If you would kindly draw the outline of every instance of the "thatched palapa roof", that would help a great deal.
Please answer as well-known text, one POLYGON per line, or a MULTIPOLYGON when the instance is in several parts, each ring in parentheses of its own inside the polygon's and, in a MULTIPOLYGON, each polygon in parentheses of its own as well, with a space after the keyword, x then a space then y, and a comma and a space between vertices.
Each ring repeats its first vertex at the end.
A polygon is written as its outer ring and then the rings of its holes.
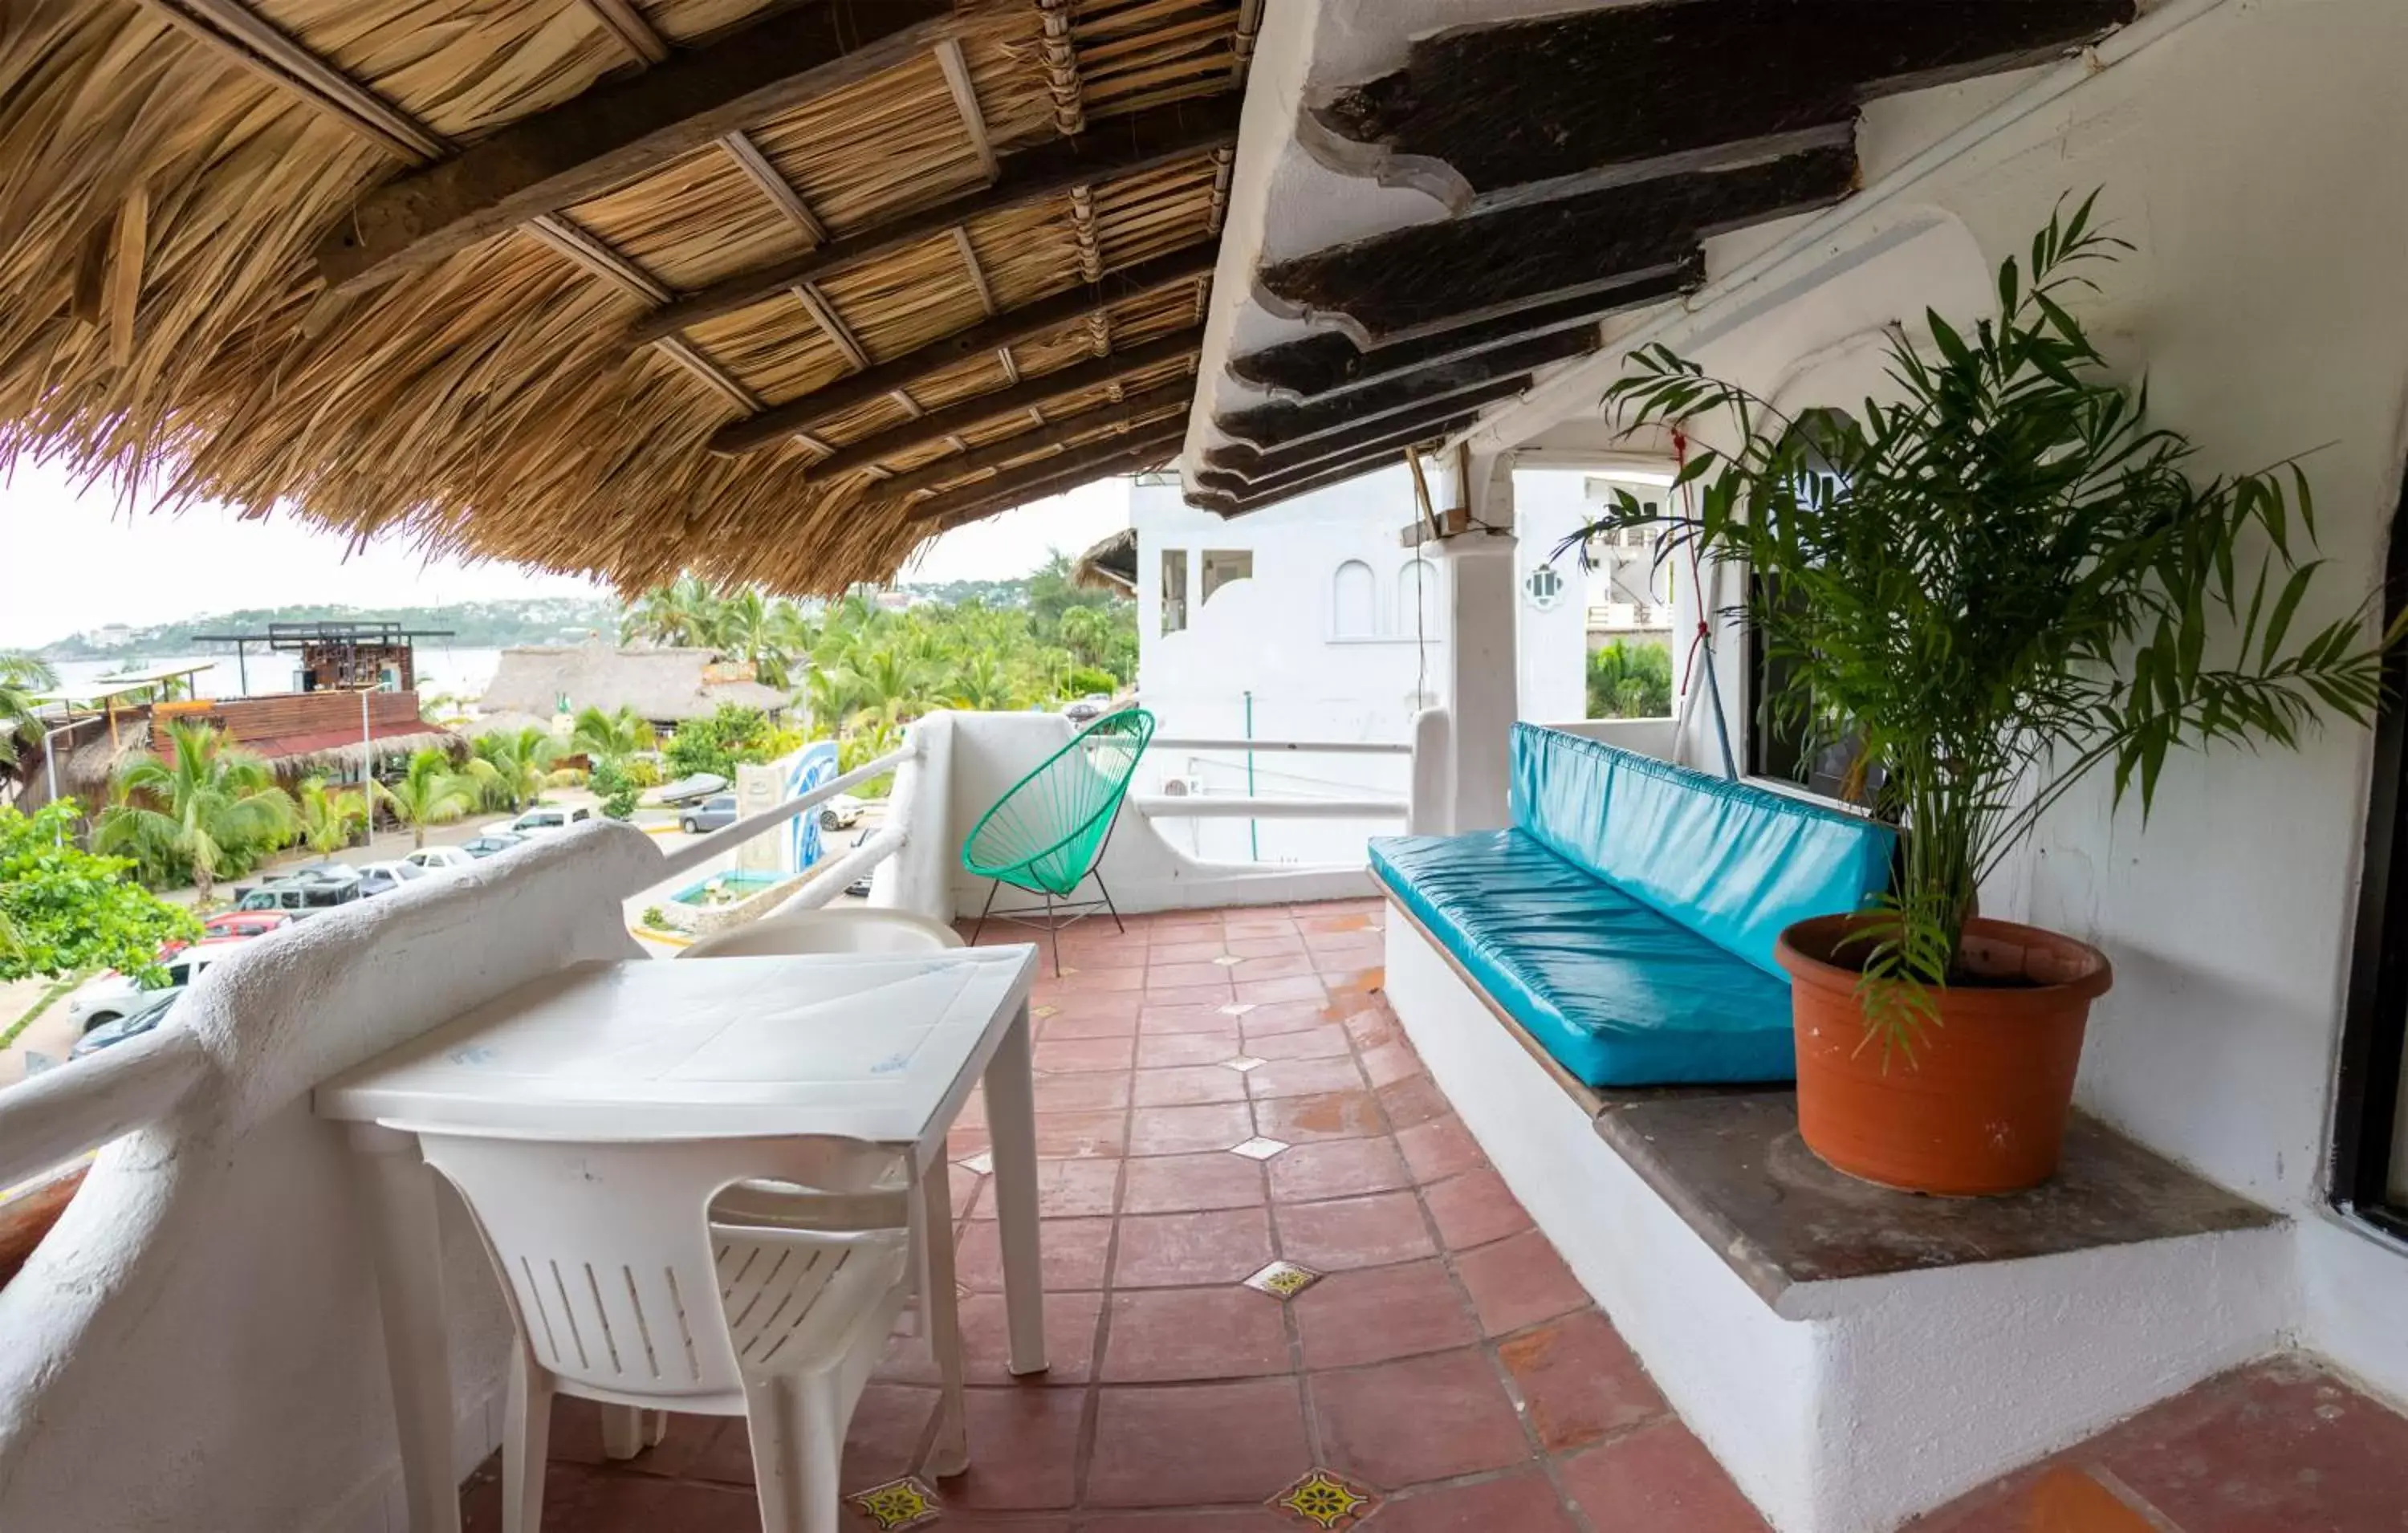
POLYGON ((724 702, 775 711, 788 707, 788 695, 749 680, 724 680, 711 674, 718 652, 695 648, 622 648, 598 640, 580 645, 510 648, 502 651, 494 677, 480 704, 482 716, 477 730, 549 724, 565 696, 572 712, 592 705, 612 712, 624 706, 647 721, 666 724, 710 715, 724 702))
POLYGON ((1136 594, 1138 537, 1134 527, 1114 532, 1086 549, 1072 565, 1071 581, 1081 588, 1132 598, 1136 594))
POLYGON ((932 531, 1176 452, 1227 193, 1236 113, 1260 0, 17 0, 0 8, 0 464, 30 452, 119 475, 161 468, 172 498, 213 498, 264 516, 276 504, 343 531, 647 584, 689 567, 709 579, 821 592, 887 575, 932 531))

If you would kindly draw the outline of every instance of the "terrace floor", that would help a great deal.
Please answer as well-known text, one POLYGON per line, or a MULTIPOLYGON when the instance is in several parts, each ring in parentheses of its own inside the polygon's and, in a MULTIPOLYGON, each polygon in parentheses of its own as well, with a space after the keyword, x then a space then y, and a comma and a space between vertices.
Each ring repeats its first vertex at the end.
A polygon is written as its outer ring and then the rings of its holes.
MULTIPOLYGON (((1003 1373, 999 1270, 975 1101, 954 1139, 973 1469, 955 1480, 910 1483, 934 1433, 935 1379, 919 1342, 899 1339, 854 1416, 846 1462, 847 1526, 1054 1533, 1246 1533, 1369 1525, 1383 1533, 1757 1533, 1765 1526, 1677 1416, 1484 1158, 1428 1077, 1380 996, 1382 907, 1366 903, 1132 917, 1125 938, 1092 922, 1063 938, 1064 976, 1039 981, 1036 1049, 1051 1373, 1015 1382, 1003 1373), (1285 1298, 1247 1284, 1277 1261, 1318 1274, 1285 1298)), ((2408 1423, 2303 1364, 2279 1360, 2204 1385, 2044 1466, 1999 1483, 1918 1525, 1930 1533, 2395 1533, 2408 1526, 2408 1423)), ((726 1533, 757 1526, 742 1422, 676 1416, 666 1441, 627 1464, 605 1463, 593 1408, 564 1400, 555 1425, 545 1526, 566 1533, 726 1533)), ((466 1533, 499 1529, 498 1462, 483 1468, 463 1494, 466 1533)), ((1025 940, 1025 932, 991 924, 988 940, 1025 940)))

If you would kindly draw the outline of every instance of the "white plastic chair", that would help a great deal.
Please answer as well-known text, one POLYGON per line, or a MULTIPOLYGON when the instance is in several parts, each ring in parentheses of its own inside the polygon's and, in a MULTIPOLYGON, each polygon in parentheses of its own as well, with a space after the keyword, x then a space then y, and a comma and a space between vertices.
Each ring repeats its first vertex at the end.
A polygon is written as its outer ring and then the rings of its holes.
POLYGON ((680 960, 719 956, 850 953, 896 953, 930 951, 965 946, 961 937, 950 925, 902 910, 882 908, 820 909, 769 917, 697 942, 677 954, 680 960))
POLYGON ((457 1187, 505 1283, 517 1330, 504 1438, 505 1533, 539 1530, 552 1398, 556 1392, 636 1410, 669 1410, 747 1418, 764 1533, 838 1533, 841 1453, 851 1414, 912 1288, 910 1232, 897 1228, 845 1233, 763 1227, 733 1229, 710 1224, 707 1210, 724 1187, 752 1177, 840 1194, 866 1192, 892 1168, 892 1154, 850 1141, 817 1139, 741 1139, 627 1145, 483 1138, 422 1133, 423 1157, 457 1187))

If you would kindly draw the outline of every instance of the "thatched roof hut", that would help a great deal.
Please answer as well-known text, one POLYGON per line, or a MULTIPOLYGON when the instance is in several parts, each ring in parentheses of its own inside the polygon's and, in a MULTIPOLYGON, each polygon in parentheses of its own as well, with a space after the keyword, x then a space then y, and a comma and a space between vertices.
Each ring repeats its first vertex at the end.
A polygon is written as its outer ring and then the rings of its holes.
POLYGON ((342 531, 648 585, 688 567, 708 579, 824 592, 890 574, 928 534, 1084 480, 1172 456, 1186 413, 1259 0, 508 0, 432 11, 419 0, 23 0, 0 8, 0 461, 37 452, 121 476, 164 467, 171 496, 212 498, 263 515, 277 504, 342 531))
POLYGON ((710 714, 724 703, 753 707, 774 714, 789 706, 789 695, 759 683, 722 663, 716 651, 695 648, 622 648, 598 640, 574 646, 504 649, 494 677, 482 699, 477 731, 548 725, 565 705, 571 713, 592 705, 612 713, 624 706, 661 728, 710 714))
POLYGON ((1132 598, 1136 595, 1138 539, 1135 528, 1125 528, 1097 541, 1081 554, 1072 566, 1071 580, 1080 588, 1132 598))

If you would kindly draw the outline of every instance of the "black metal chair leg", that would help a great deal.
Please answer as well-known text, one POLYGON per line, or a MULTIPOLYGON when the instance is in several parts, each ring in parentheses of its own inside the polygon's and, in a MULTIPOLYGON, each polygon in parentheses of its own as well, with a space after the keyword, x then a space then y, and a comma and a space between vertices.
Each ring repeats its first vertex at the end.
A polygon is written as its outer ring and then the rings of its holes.
POLYGON ((1049 890, 1043 892, 1045 919, 1055 974, 1057 979, 1061 977, 1062 967, 1059 952, 1059 927, 1055 921, 1053 909, 1053 899, 1049 890))
POLYGON ((993 905, 1001 886, 1000 881, 992 881, 990 891, 980 916, 974 925, 973 934, 970 939, 970 945, 977 945, 993 905))
POLYGON ((1125 935, 1125 928, 1109 894, 1109 890, 1097 870, 1093 875, 1108 911, 1115 922, 1116 930, 1122 935, 1125 935))

